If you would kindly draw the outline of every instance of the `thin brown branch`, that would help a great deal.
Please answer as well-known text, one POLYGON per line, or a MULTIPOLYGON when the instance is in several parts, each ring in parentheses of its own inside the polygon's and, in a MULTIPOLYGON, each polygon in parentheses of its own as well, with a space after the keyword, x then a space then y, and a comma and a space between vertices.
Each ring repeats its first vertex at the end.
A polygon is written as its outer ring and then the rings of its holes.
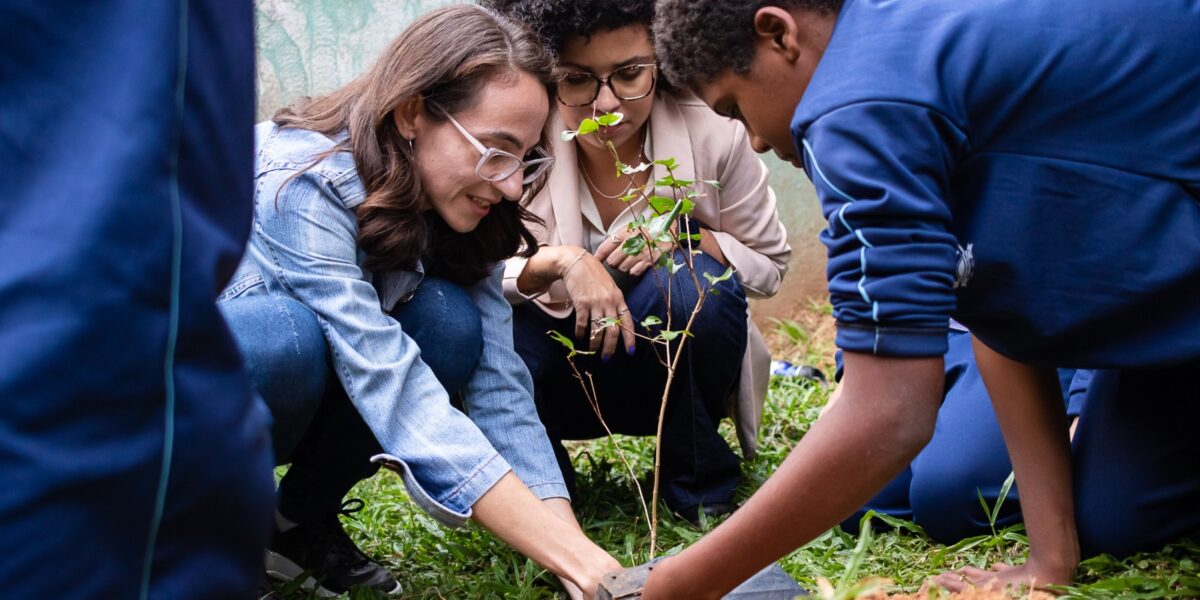
MULTIPOLYGON (((584 394, 609 438, 614 440, 614 435, 604 419, 598 401, 598 396, 595 389, 594 380, 591 373, 587 373, 588 383, 585 382, 573 359, 569 356, 567 360, 575 378, 579 381, 584 394)), ((636 490, 648 527, 653 534, 655 527, 651 512, 646 503, 644 494, 635 472, 620 446, 614 442, 614 447, 619 459, 625 467, 636 490)))

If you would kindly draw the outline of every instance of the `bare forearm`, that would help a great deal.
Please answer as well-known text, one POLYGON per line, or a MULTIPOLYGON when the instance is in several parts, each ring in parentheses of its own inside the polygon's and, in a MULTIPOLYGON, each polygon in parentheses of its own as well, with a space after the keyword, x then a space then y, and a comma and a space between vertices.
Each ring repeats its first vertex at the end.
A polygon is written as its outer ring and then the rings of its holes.
POLYGON ((571 506, 570 502, 564 498, 550 498, 543 501, 544 505, 552 512, 575 530, 582 531, 571 506))
MULTIPOLYGON (((562 507, 541 501, 513 474, 508 473, 472 506, 474 520, 518 551, 562 578, 572 581, 588 594, 593 593, 603 573, 619 568, 618 563, 583 534, 573 516, 568 517, 561 512, 562 507)), ((565 509, 570 512, 569 503, 565 509)))
POLYGON ((562 277, 563 273, 580 254, 584 250, 577 246, 541 246, 537 251, 527 262, 524 269, 517 278, 517 288, 522 294, 531 295, 545 291, 549 286, 562 277))
POLYGON ((777 471, 733 517, 685 551, 656 569, 647 585, 645 599, 719 597, 758 570, 819 535, 854 512, 911 461, 932 433, 944 378, 941 358, 921 359, 886 359, 847 354, 846 385, 840 402, 818 421, 777 471))
POLYGON ((1045 578, 1056 579, 1039 583, 1068 583, 1079 561, 1078 537, 1075 529, 1068 420, 1062 405, 1060 384, 1054 370, 1032 367, 1007 359, 975 340, 974 344, 977 364, 992 400, 1020 490, 1022 512, 1030 542, 1030 561, 1038 564, 1045 578))

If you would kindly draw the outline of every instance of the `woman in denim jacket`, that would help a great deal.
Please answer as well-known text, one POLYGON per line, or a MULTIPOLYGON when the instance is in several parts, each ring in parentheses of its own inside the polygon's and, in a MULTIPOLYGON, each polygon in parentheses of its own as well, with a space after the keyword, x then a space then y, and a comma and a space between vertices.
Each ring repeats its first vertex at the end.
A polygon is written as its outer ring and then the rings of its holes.
POLYGON ((513 348, 510 308, 501 291, 502 260, 534 240, 522 222, 524 201, 542 184, 551 161, 542 151, 550 63, 535 40, 515 23, 475 6, 454 6, 429 13, 404 30, 370 71, 341 89, 315 100, 303 99, 256 127, 255 225, 247 254, 221 304, 259 391, 273 412, 276 461, 293 465, 280 483, 276 528, 267 555, 268 573, 282 579, 313 572, 328 593, 361 586, 395 594, 401 590, 396 578, 357 549, 343 531, 337 517, 362 501, 341 502, 350 488, 385 464, 401 474, 413 501, 445 525, 460 526, 470 517, 563 579, 573 595, 594 590, 600 575, 620 565, 583 535, 572 514, 564 483, 534 406, 528 372, 513 348), (461 399, 462 411, 451 405, 451 396, 461 399))

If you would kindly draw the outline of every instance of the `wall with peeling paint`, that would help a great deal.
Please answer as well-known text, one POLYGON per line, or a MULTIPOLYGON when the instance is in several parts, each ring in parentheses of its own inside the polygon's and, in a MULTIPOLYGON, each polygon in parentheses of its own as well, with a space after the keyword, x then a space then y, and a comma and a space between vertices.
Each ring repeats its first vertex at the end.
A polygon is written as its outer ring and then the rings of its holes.
MULTIPOLYGON (((258 49, 257 82, 259 119, 265 119, 277 108, 300 96, 326 93, 348 82, 368 67, 391 39, 419 14, 436 7, 452 4, 454 0, 255 0, 258 49)), ((794 253, 789 273, 780 294, 773 299, 755 302, 755 314, 762 323, 768 316, 786 316, 807 305, 810 300, 823 298, 825 251, 816 238, 824 223, 811 185, 803 173, 769 155, 764 157, 771 169, 771 183, 778 196, 781 217, 788 230, 794 253)))

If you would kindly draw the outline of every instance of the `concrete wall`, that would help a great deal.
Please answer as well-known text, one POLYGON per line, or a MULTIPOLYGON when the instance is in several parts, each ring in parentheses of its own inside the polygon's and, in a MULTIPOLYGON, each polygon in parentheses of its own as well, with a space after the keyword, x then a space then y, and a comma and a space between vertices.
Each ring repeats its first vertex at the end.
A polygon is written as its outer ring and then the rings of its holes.
MULTIPOLYGON (((256 0, 258 115, 260 119, 268 118, 275 109, 300 96, 326 93, 346 83, 369 66, 390 40, 418 15, 433 8, 450 4, 455 0, 256 0)), ((811 185, 803 173, 771 156, 765 158, 771 169, 771 182, 778 195, 781 218, 788 230, 794 253, 789 273, 780 294, 773 299, 756 302, 755 313, 760 318, 791 315, 797 307, 807 306, 808 300, 823 297, 825 253, 816 236, 824 224, 811 185)))

